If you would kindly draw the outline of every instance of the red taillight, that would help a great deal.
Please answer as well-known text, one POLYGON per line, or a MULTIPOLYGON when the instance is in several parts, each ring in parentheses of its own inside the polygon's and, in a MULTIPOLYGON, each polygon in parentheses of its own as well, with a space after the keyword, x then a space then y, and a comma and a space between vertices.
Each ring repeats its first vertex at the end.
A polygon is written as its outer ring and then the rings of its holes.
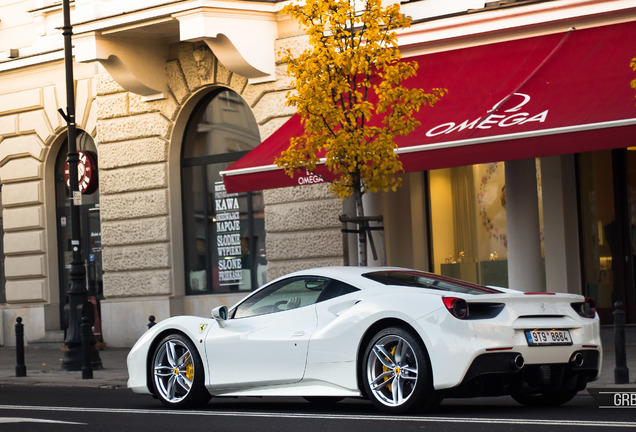
POLYGON ((465 319, 468 315, 468 305, 465 300, 461 298, 451 297, 443 297, 442 299, 444 304, 450 313, 455 317, 459 319, 465 319))
POLYGON ((596 308, 594 300, 588 297, 586 297, 583 303, 576 303, 572 304, 577 313, 581 316, 587 318, 594 318, 596 314, 596 308))
POLYGON ((582 317, 587 318, 594 318, 596 315, 596 308, 594 300, 588 297, 586 297, 583 302, 571 303, 572 308, 582 317))

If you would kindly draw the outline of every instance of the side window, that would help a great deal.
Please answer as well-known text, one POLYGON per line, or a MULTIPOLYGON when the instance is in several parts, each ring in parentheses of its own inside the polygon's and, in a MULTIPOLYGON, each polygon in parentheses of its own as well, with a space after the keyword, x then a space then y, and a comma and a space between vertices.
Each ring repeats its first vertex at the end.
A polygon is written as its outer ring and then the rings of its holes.
POLYGON ((320 302, 331 299, 351 293, 352 293, 360 290, 341 281, 335 280, 331 280, 327 286, 323 289, 320 295, 317 300, 317 302, 320 302))
POLYGON ((242 303, 238 305, 234 312, 233 318, 241 318, 274 313, 306 306, 311 305, 316 303, 323 289, 330 281, 329 279, 317 277, 297 277, 284 280, 270 286, 256 293, 248 298, 242 303))

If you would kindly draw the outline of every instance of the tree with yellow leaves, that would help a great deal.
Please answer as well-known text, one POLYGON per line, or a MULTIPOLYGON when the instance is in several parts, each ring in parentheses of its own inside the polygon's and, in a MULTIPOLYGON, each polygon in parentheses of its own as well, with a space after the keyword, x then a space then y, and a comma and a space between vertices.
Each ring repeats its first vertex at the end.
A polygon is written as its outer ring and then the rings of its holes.
MULTIPOLYGON (((296 58, 289 49, 282 56, 295 91, 287 94, 287 104, 296 107, 304 126, 304 135, 291 139, 290 146, 276 161, 292 177, 297 169, 313 172, 321 157, 326 159, 326 165, 335 178, 330 185, 331 193, 344 199, 353 195, 356 205, 357 216, 363 216, 362 193, 395 190, 400 185, 402 165, 396 152, 395 136, 410 134, 419 123, 412 115, 425 103, 432 105, 444 95, 445 89, 433 89, 429 94, 418 88, 405 88, 401 82, 416 74, 417 63, 402 61, 397 42, 396 30, 409 27, 411 19, 401 14, 398 2, 383 8, 381 0, 301 0, 284 7, 283 12, 296 19, 309 36, 309 48, 296 58)), ((366 247, 359 247, 360 265, 366 265, 366 247)))

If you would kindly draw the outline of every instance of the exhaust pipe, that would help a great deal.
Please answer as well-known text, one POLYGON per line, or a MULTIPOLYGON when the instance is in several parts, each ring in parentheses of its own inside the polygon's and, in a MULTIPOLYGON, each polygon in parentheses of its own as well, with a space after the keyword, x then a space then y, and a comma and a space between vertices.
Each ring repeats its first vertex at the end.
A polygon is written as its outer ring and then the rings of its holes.
POLYGON ((584 363, 584 358, 582 354, 577 352, 571 357, 570 362, 571 363, 575 366, 577 367, 581 367, 584 363))
POLYGON ((525 361, 522 355, 520 354, 516 354, 511 360, 511 366, 513 370, 517 371, 521 370, 524 366, 525 365, 525 361))

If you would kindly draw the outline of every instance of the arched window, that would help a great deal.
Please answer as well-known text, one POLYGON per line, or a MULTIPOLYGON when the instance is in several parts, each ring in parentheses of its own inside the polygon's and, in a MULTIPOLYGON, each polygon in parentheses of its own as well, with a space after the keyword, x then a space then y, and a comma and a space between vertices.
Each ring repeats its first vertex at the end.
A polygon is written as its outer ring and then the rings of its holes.
POLYGON ((186 294, 205 294, 252 290, 264 283, 266 270, 264 212, 262 192, 231 194, 226 193, 220 172, 260 143, 258 126, 249 107, 237 93, 227 89, 220 89, 206 96, 197 106, 188 122, 185 132, 181 160, 182 172, 183 221, 186 294))
MULTIPOLYGON (((84 131, 77 129, 76 149, 91 159, 92 180, 88 182, 89 177, 84 175, 87 161, 78 166, 80 177, 80 190, 83 189, 81 205, 79 206, 81 246, 82 259, 85 265, 87 287, 89 298, 95 300, 99 308, 99 301, 103 299, 101 225, 100 218, 100 194, 97 188, 97 147, 91 136, 84 131)), ((67 180, 65 173, 68 151, 68 143, 65 139, 56 157, 55 174, 57 231, 60 308, 60 325, 62 329, 66 328, 63 308, 66 303, 70 284, 70 267, 72 259, 70 208, 71 195, 67 186, 67 180)), ((95 333, 98 341, 102 342, 101 325, 99 318, 96 322, 95 333)))

